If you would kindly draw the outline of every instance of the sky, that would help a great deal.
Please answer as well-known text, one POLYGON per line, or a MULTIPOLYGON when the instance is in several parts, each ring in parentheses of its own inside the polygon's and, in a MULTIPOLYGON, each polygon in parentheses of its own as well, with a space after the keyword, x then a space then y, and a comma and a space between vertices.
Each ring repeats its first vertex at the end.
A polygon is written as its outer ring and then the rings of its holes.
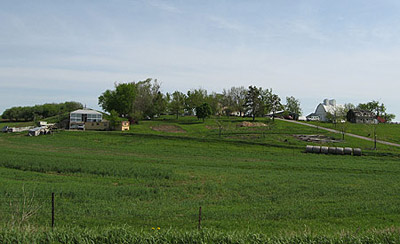
POLYGON ((233 86, 255 86, 272 89, 285 101, 286 96, 293 96, 300 100, 304 115, 311 113, 324 98, 336 99, 338 104, 351 103, 356 104, 376 100, 385 104, 389 113, 394 113, 400 122, 399 84, 400 74, 400 0, 311 0, 247 1, 226 0, 197 1, 185 0, 170 1, 152 0, 53 0, 46 1, 1 0, 0 9, 0 113, 13 106, 29 106, 51 102, 78 101, 90 108, 99 109, 98 98, 106 89, 113 89, 115 82, 132 82, 151 78, 159 80, 163 92, 186 91, 201 88, 218 93, 233 86))

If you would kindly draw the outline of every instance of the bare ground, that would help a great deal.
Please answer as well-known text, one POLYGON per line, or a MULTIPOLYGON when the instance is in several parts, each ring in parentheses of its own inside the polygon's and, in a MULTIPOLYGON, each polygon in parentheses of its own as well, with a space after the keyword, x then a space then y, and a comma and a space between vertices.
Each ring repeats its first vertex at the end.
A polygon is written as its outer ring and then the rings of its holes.
POLYGON ((152 130, 157 131, 173 133, 185 133, 187 132, 180 127, 175 125, 157 125, 159 126, 155 126, 151 127, 152 130))

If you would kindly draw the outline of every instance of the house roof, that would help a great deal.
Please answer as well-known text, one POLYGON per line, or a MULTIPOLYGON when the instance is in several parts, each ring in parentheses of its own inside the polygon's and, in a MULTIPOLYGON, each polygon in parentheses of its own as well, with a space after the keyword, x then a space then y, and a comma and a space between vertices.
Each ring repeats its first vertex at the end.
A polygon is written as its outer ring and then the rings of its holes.
POLYGON ((98 114, 96 115, 100 114, 101 116, 101 113, 97 111, 90 109, 78 109, 80 110, 76 110, 70 113, 73 114, 98 114))
POLYGON ((385 119, 379 116, 377 116, 377 120, 381 123, 385 123, 387 121, 385 119))
POLYGON ((355 116, 362 117, 375 117, 375 114, 373 112, 366 110, 357 109, 353 109, 349 111, 350 113, 350 111, 354 113, 355 116))

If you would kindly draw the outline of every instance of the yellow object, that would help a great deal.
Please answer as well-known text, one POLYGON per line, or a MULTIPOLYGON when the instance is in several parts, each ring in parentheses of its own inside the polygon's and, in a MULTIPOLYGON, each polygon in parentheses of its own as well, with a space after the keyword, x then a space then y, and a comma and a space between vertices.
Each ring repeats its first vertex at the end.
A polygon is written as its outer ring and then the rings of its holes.
POLYGON ((130 129, 130 122, 128 121, 120 121, 116 127, 115 125, 115 130, 120 131, 125 131, 130 129))

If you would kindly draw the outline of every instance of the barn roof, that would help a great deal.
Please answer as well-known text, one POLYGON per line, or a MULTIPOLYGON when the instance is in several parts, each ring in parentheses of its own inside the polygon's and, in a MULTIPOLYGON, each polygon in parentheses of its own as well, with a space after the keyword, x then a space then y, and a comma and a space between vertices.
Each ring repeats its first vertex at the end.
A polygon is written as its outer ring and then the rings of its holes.
POLYGON ((354 116, 358 116, 363 117, 361 116, 375 117, 375 114, 372 112, 367 110, 357 109, 352 109, 351 111, 356 115, 354 116))
POLYGON ((97 111, 90 109, 78 109, 80 110, 76 110, 72 112, 70 113, 72 114, 94 114, 101 115, 101 113, 97 111))
POLYGON ((329 113, 334 114, 336 109, 341 109, 345 107, 342 105, 326 105, 322 103, 320 103, 320 107, 321 106, 324 108, 325 112, 329 113))

